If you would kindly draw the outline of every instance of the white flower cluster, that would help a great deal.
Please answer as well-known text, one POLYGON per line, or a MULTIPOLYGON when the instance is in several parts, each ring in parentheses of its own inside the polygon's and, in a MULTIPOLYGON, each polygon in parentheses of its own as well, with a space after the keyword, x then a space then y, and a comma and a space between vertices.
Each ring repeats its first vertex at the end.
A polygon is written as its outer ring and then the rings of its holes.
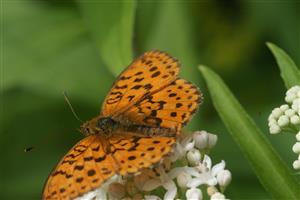
POLYGON ((284 104, 272 110, 271 114, 269 116, 268 120, 269 130, 271 134, 277 134, 283 131, 293 131, 299 129, 300 121, 300 86, 295 86, 291 88, 286 92, 285 100, 287 104, 284 104))
POLYGON ((298 159, 293 162, 293 168, 297 170, 300 170, 300 131, 296 134, 296 138, 297 142, 293 145, 292 149, 294 153, 298 154, 298 159))
POLYGON ((296 135, 296 139, 297 141, 292 148, 294 153, 298 154, 298 159, 294 161, 293 166, 294 169, 299 170, 300 168, 300 86, 297 85, 292 87, 286 92, 285 101, 288 104, 284 104, 272 110, 271 114, 269 115, 268 120, 269 130, 271 134, 277 134, 281 132, 288 132, 297 133, 296 135))
POLYGON ((154 190, 160 187, 165 188, 164 200, 171 200, 176 198, 183 198, 185 193, 185 199, 201 200, 203 197, 203 193, 199 186, 206 186, 207 193, 211 200, 216 200, 227 199, 223 193, 225 189, 231 181, 231 172, 225 168, 225 162, 223 161, 213 166, 210 156, 203 154, 211 149, 217 143, 217 136, 206 132, 207 131, 197 131, 191 136, 185 137, 181 142, 176 145, 175 150, 170 156, 166 158, 157 166, 143 170, 134 176, 126 179, 116 178, 103 186, 99 189, 94 191, 87 198, 83 198, 85 195, 80 199, 91 199, 91 196, 96 199, 109 199, 121 199, 125 200, 134 199, 158 200, 162 199, 158 196, 151 194, 154 190), (171 164, 179 160, 185 162, 184 166, 180 167, 173 167, 171 164))

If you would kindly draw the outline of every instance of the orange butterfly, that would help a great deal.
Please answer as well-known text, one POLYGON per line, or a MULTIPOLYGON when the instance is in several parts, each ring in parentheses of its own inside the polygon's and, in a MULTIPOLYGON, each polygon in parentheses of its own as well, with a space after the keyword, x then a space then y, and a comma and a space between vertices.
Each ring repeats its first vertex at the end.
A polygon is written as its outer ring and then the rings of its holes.
POLYGON ((140 57, 133 61, 119 76, 113 85, 103 104, 101 114, 85 123, 81 127, 81 132, 87 136, 73 147, 64 157, 49 176, 43 191, 43 199, 73 199, 82 195, 99 187, 107 180, 115 174, 126 175, 135 173, 142 169, 157 163, 171 151, 176 139, 182 128, 191 118, 198 108, 201 100, 201 94, 197 87, 191 83, 178 77, 179 69, 179 62, 166 53, 159 51, 150 51, 145 53, 140 57))

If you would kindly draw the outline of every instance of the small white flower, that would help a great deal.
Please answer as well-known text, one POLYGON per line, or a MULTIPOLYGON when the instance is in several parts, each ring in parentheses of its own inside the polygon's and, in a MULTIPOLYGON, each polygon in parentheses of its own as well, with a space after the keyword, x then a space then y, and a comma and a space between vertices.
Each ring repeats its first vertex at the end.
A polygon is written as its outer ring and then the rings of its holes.
POLYGON ((187 183, 192 179, 191 175, 185 172, 181 172, 177 177, 177 182, 179 187, 185 189, 187 187, 187 183))
POLYGON ((194 141, 192 137, 190 137, 190 141, 187 142, 184 146, 184 150, 187 151, 188 151, 194 148, 195 143, 195 139, 194 141))
POLYGON ((193 187, 197 187, 204 184, 211 186, 213 186, 217 184, 217 177, 216 179, 217 174, 225 168, 225 163, 226 162, 222 161, 211 168, 212 164, 211 160, 209 156, 205 155, 203 160, 202 163, 199 164, 199 166, 195 167, 195 171, 198 171, 198 174, 194 173, 195 178, 193 178, 188 182, 187 186, 191 188, 193 187))
POLYGON ((198 165, 200 163, 201 155, 199 151, 200 150, 194 149, 190 149, 192 150, 188 151, 187 156, 186 156, 189 163, 193 166, 198 165))
POLYGON ((296 135, 296 140, 300 142, 300 130, 296 135))
POLYGON ((288 103, 292 103, 294 99, 295 100, 297 97, 296 93, 290 92, 291 93, 287 92, 287 94, 285 98, 285 101, 288 103))
POLYGON ((296 111, 292 109, 289 109, 285 111, 284 114, 289 117, 293 116, 296 112, 296 111))
POLYGON ((88 200, 92 199, 99 200, 106 200, 107 198, 107 193, 109 185, 115 182, 119 182, 120 181, 120 177, 121 176, 115 175, 112 177, 107 181, 100 187, 85 194, 79 197, 75 198, 75 200, 88 200))
POLYGON ((293 167, 295 170, 299 170, 300 168, 300 160, 295 160, 293 163, 293 167))
POLYGON ((211 134, 205 131, 198 131, 193 134, 193 138, 195 142, 195 147, 199 149, 203 149, 210 148, 214 147, 217 142, 217 136, 213 134, 211 134))
POLYGON ((281 129, 278 125, 274 124, 275 125, 270 126, 269 130, 271 134, 276 134, 280 133, 281 129))
POLYGON ((289 117, 284 115, 283 115, 279 117, 278 121, 278 125, 281 127, 283 127, 289 124, 289 117))
POLYGON ((300 154, 300 142, 296 142, 293 146, 292 149, 294 153, 299 154, 300 154))
POLYGON ((272 113, 271 113, 274 118, 277 119, 283 114, 283 112, 280 108, 276 108, 274 109, 273 109, 272 113))
POLYGON ((231 181, 232 178, 231 173, 229 170, 223 170, 221 171, 217 174, 217 177, 218 183, 221 187, 226 188, 228 186, 231 181))
POLYGON ((294 99, 292 103, 292 106, 291 106, 293 110, 298 111, 300 103, 300 99, 298 98, 296 99, 294 99))
POLYGON ((300 124, 300 117, 298 115, 294 115, 290 117, 290 119, 291 123, 295 125, 300 124))
POLYGON ((283 112, 284 112, 289 109, 289 106, 286 104, 284 104, 280 106, 280 110, 283 112))
POLYGON ((271 121, 269 120, 273 119, 277 121, 273 115, 272 112, 268 117, 268 121, 271 121))
POLYGON ((221 200, 226 199, 224 195, 222 193, 218 192, 217 192, 213 194, 210 199, 213 200, 221 200))
POLYGON ((195 147, 199 149, 204 149, 208 146, 207 145, 209 138, 208 133, 205 131, 197 131, 193 134, 193 138, 195 142, 195 147))
POLYGON ((208 148, 210 149, 214 147, 216 145, 218 137, 216 136, 218 135, 212 134, 209 133, 209 139, 208 148))
POLYGON ((202 198, 202 191, 200 189, 196 188, 192 188, 186 191, 186 199, 197 200, 202 200, 203 196, 202 198))
POLYGON ((175 199, 176 193, 177 195, 177 189, 176 185, 173 180, 169 179, 171 180, 169 180, 166 182, 165 182, 162 184, 163 186, 167 191, 164 196, 164 200, 171 200, 175 199))
POLYGON ((274 125, 278 125, 277 122, 278 121, 273 118, 269 119, 268 122, 269 127, 270 127, 274 125))

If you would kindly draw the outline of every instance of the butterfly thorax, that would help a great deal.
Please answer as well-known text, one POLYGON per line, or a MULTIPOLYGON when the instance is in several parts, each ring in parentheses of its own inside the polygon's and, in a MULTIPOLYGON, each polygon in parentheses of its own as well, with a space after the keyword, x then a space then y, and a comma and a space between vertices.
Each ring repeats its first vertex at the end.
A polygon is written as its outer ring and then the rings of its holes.
POLYGON ((105 136, 109 136, 118 129, 119 129, 120 125, 118 122, 109 117, 98 117, 91 119, 92 120, 86 122, 81 126, 80 131, 84 134, 86 135, 101 134, 105 136))

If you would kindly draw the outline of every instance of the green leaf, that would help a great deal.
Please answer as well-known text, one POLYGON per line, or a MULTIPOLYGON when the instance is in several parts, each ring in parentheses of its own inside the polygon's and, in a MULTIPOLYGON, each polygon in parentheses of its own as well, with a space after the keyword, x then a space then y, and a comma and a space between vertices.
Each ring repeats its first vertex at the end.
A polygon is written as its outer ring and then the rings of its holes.
POLYGON ((295 85, 300 85, 300 72, 298 68, 294 62, 285 51, 280 48, 274 44, 269 42, 267 42, 267 45, 273 54, 277 62, 281 72, 281 76, 284 81, 286 88, 288 89, 295 85))
POLYGON ((108 2, 99 1, 101 2, 93 1, 86 2, 84 1, 78 1, 78 3, 86 20, 88 27, 91 31, 93 37, 100 52, 100 56, 104 63, 111 71, 115 75, 119 74, 121 70, 131 62, 132 58, 132 44, 133 34, 134 16, 135 12, 136 2, 132 0, 130 1, 125 1, 118 0, 114 1, 108 2))
POLYGON ((1 72, 1 92, 5 92, 15 88, 26 88, 26 90, 39 93, 57 99, 63 99, 62 95, 62 91, 67 91, 72 99, 79 99, 86 101, 95 105, 99 105, 99 99, 107 92, 105 88, 109 88, 113 77, 100 61, 98 53, 95 49, 82 20, 74 7, 55 6, 40 2, 22 1, 4 1, 5 10, 3 19, 5 26, 3 46, 3 69, 1 72), (101 74, 107 74, 107 76, 101 76, 101 74))
POLYGON ((292 173, 274 150, 260 129, 256 125, 233 95, 231 92, 219 76, 207 67, 201 66, 199 68, 203 75, 208 87, 214 105, 223 122, 249 162, 260 181, 266 190, 276 199, 299 199, 299 189, 300 187, 292 173))

